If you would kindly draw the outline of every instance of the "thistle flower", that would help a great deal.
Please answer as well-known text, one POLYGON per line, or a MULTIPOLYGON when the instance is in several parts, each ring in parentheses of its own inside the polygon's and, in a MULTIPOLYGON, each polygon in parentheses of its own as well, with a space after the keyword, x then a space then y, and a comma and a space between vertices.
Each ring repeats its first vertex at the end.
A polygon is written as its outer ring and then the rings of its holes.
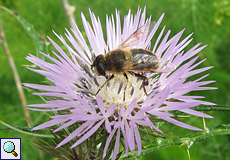
POLYGON ((149 28, 149 33, 141 43, 129 47, 132 48, 141 48, 151 50, 164 63, 162 67, 173 65, 173 69, 169 71, 160 73, 144 73, 149 80, 149 85, 145 88, 148 95, 146 95, 142 86, 143 81, 132 75, 127 74, 128 80, 122 75, 117 75, 112 79, 96 94, 98 90, 105 82, 106 78, 102 76, 97 76, 91 66, 94 58, 99 55, 114 50, 141 26, 151 21, 151 17, 146 19, 146 12, 145 7, 142 13, 139 7, 137 13, 133 16, 130 10, 124 18, 123 27, 121 25, 119 11, 116 11, 116 18, 107 16, 106 19, 106 40, 105 38, 99 17, 97 17, 90 11, 92 27, 83 14, 81 16, 87 39, 83 36, 78 27, 74 22, 77 33, 72 30, 72 33, 66 29, 65 35, 68 40, 68 42, 60 35, 55 34, 65 46, 68 52, 66 52, 60 47, 49 37, 49 40, 59 53, 53 52, 55 58, 44 53, 40 53, 52 62, 50 63, 30 54, 25 58, 42 69, 28 68, 46 77, 53 84, 47 85, 32 84, 24 83, 25 86, 43 91, 43 92, 33 94, 41 96, 55 97, 53 100, 47 101, 43 104, 37 104, 29 105, 31 110, 40 111, 68 111, 64 114, 51 116, 52 120, 44 123, 32 129, 37 130, 60 124, 63 124, 53 132, 59 131, 72 125, 78 123, 78 127, 61 142, 57 146, 57 148, 67 143, 76 137, 79 139, 70 147, 74 148, 96 133, 99 129, 103 128, 108 134, 104 149, 103 158, 110 144, 114 146, 112 159, 115 159, 118 153, 121 139, 124 139, 126 154, 128 154, 128 149, 132 151, 137 147, 138 152, 140 155, 142 144, 139 129, 140 126, 144 126, 151 127, 157 131, 163 133, 160 129, 155 126, 149 117, 153 116, 181 127, 193 130, 202 130, 174 119, 173 114, 169 111, 178 111, 201 117, 213 118, 206 114, 196 111, 190 108, 203 104, 206 105, 215 105, 212 103, 200 100, 203 96, 188 96, 187 93, 199 90, 210 90, 216 88, 203 86, 215 82, 213 81, 202 81, 208 74, 192 81, 187 81, 187 78, 210 69, 209 67, 194 69, 206 60, 196 62, 199 56, 197 54, 207 46, 200 47, 200 42, 185 53, 184 48, 192 41, 190 33, 185 39, 180 40, 183 33, 184 29, 170 39, 169 40, 170 31, 168 31, 164 37, 165 25, 152 46, 151 40, 155 34, 163 18, 163 13, 153 28, 149 28), (110 143, 115 137, 115 144, 110 143))

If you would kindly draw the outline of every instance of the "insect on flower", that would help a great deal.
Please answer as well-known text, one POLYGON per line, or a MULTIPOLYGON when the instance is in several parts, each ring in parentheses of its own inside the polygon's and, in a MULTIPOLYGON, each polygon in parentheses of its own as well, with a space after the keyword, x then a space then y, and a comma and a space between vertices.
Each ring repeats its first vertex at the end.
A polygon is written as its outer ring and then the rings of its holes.
POLYGON ((142 85, 144 91, 146 95, 148 95, 145 88, 149 83, 148 78, 144 74, 144 72, 158 73, 171 71, 172 66, 168 65, 168 69, 164 68, 167 64, 167 63, 157 57, 156 54, 148 50, 141 48, 132 48, 132 46, 136 46, 142 41, 146 40, 146 37, 149 35, 149 31, 151 31, 155 24, 155 22, 148 22, 140 27, 132 34, 115 50, 109 52, 104 55, 100 54, 94 60, 90 68, 94 68, 95 73, 99 76, 105 76, 107 80, 105 82, 98 90, 95 95, 97 95, 104 85, 114 78, 115 75, 123 74, 128 82, 128 78, 127 73, 131 75, 135 76, 140 79, 143 80, 142 85), (109 78, 108 73, 112 74, 109 78), (162 67, 161 64, 165 64, 162 67))
POLYGON ((160 121, 165 121, 187 129, 201 131, 200 129, 175 119, 172 111, 177 111, 200 117, 209 118, 213 117, 201 112, 194 110, 193 107, 200 105, 216 105, 213 103, 199 100, 204 97, 197 95, 188 95, 192 91, 217 89, 213 87, 204 86, 214 82, 203 80, 210 74, 199 76, 200 74, 212 68, 213 67, 196 68, 206 60, 196 62, 199 56, 197 54, 206 47, 199 43, 186 51, 184 50, 192 41, 191 34, 182 39, 184 29, 170 38, 170 30, 165 33, 165 25, 160 31, 159 35, 155 34, 159 28, 164 15, 163 13, 156 23, 151 22, 151 17, 146 19, 146 8, 142 12, 140 7, 135 15, 131 14, 131 10, 124 17, 124 21, 122 26, 120 15, 118 9, 116 12, 116 21, 113 16, 106 18, 106 36, 102 35, 104 31, 99 19, 90 11, 92 27, 82 12, 81 16, 86 36, 85 38, 77 25, 73 22, 76 30, 72 33, 66 29, 65 35, 68 40, 67 42, 61 35, 55 34, 67 49, 66 52, 55 42, 50 37, 49 39, 57 51, 53 51, 54 57, 48 54, 40 53, 49 59, 48 62, 34 55, 30 54, 25 58, 40 68, 28 68, 33 71, 47 77, 48 84, 38 84, 22 83, 27 87, 39 90, 35 95, 47 97, 45 103, 29 105, 29 109, 42 112, 54 112, 54 116, 50 116, 51 120, 35 127, 31 130, 39 130, 53 126, 55 128, 54 133, 66 128, 68 132, 67 136, 56 146, 56 149, 66 144, 71 145, 70 149, 76 151, 72 157, 80 155, 86 159, 93 157, 96 159, 118 159, 121 154, 125 151, 127 157, 129 150, 133 151, 137 148, 139 156, 143 147, 142 143, 145 139, 145 135, 141 134, 144 127, 163 133, 158 127, 161 127, 153 120, 157 117, 160 121), (189 79, 195 75, 197 79, 189 79), (156 41, 152 38, 155 36, 156 41))

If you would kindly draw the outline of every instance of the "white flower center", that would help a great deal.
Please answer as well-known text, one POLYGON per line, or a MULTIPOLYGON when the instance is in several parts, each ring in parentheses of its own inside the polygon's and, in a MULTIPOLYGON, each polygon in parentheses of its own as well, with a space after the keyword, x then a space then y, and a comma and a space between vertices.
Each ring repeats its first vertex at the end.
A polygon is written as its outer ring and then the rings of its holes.
MULTIPOLYGON (((143 82, 135 76, 130 74, 127 74, 128 79, 122 74, 116 75, 115 73, 114 78, 113 78, 108 82, 104 86, 99 92, 98 95, 104 102, 106 108, 109 108, 114 102, 116 105, 116 109, 120 110, 119 109, 121 104, 125 110, 133 100, 136 98, 138 102, 142 102, 145 100, 146 96, 146 94, 144 92, 142 85, 143 82)), ((102 76, 98 76, 97 79, 97 80, 99 84, 98 90, 106 81, 106 78, 102 76)))

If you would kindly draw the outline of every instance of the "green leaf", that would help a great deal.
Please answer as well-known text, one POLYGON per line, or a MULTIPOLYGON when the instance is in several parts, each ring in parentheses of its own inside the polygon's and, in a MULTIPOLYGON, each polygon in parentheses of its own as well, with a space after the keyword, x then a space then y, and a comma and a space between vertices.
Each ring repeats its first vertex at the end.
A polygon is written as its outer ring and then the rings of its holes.
POLYGON ((53 138, 55 137, 51 135, 37 134, 33 133, 24 131, 10 125, 0 120, 0 124, 1 123, 7 127, 15 131, 25 134, 39 137, 52 138, 53 138))
POLYGON ((230 106, 224 105, 200 105, 198 106, 193 108, 194 110, 201 111, 230 111, 230 106))
POLYGON ((38 148, 39 149, 40 149, 48 153, 53 156, 62 160, 70 160, 71 158, 68 154, 68 152, 67 151, 63 152, 60 152, 57 148, 56 150, 54 145, 53 147, 53 145, 48 143, 48 142, 40 140, 41 141, 46 145, 43 145, 37 142, 33 141, 32 142, 31 144, 38 148))
MULTIPOLYGON (((32 25, 14 11, 8 9, 2 6, 1 7, 2 9, 9 13, 18 20, 18 21, 23 27, 30 37, 31 37, 35 44, 35 49, 37 53, 42 52, 49 54, 48 49, 48 44, 42 36, 36 31, 32 25)), ((39 54, 38 54, 40 58, 44 60, 45 58, 43 55, 39 54)))
MULTIPOLYGON (((14 127, 23 131, 31 132, 31 129, 34 127, 22 127, 16 126, 14 127)), ((11 130, 13 130, 11 128, 7 127, 0 127, 0 131, 11 130)))
POLYGON ((230 124, 224 124, 210 129, 206 128, 205 131, 200 132, 196 132, 193 134, 179 137, 171 139, 156 139, 150 144, 146 146, 144 146, 145 150, 144 148, 139 156, 137 152, 137 151, 130 152, 128 157, 125 157, 125 155, 121 155, 124 156, 121 158, 126 159, 133 159, 134 156, 136 160, 142 159, 143 156, 152 152, 159 149, 169 147, 175 145, 185 145, 189 148, 193 145, 199 141, 201 141, 215 136, 224 135, 230 135, 230 124))

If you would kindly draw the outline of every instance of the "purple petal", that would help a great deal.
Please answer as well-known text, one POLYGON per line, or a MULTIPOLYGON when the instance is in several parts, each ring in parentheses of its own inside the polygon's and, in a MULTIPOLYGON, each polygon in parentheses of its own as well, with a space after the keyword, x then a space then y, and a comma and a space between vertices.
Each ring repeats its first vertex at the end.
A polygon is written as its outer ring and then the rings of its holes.
POLYGON ((134 109, 136 105, 137 99, 135 98, 130 104, 127 108, 125 112, 126 115, 130 115, 133 110, 134 109))
POLYGON ((169 106, 159 108, 159 111, 169 111, 178 110, 190 108, 200 105, 200 102, 189 102, 191 103, 187 102, 166 102, 164 103, 168 105, 169 106))
POLYGON ((70 147, 71 149, 77 146, 83 142, 87 139, 93 134, 97 131, 97 129, 101 126, 104 121, 105 120, 102 120, 98 123, 89 131, 76 142, 70 147))
POLYGON ((27 87, 41 90, 46 91, 57 92, 61 91, 56 87, 54 86, 40 85, 36 84, 22 83, 23 85, 27 87))
MULTIPOLYGON (((143 45, 144 49, 147 45, 149 43, 156 32, 164 16, 164 13, 163 13, 160 18, 159 18, 157 22, 152 30, 151 32, 150 30, 150 32, 144 46, 143 45)), ((153 51, 154 53, 154 50, 153 51)))
POLYGON ((139 156, 141 152, 142 144, 140 134, 137 128, 133 128, 134 130, 134 132, 135 136, 138 149, 138 154, 139 156))
POLYGON ((128 155, 128 146, 129 148, 128 143, 127 137, 128 135, 126 133, 121 130, 123 135, 123 137, 125 141, 125 146, 126 154, 126 158, 128 155))
POLYGON ((86 101, 87 100, 85 100, 79 96, 78 95, 78 99, 79 101, 86 110, 91 113, 95 113, 93 111, 86 101))
POLYGON ((112 132, 111 131, 111 126, 109 121, 107 120, 109 119, 105 119, 105 127, 108 133, 112 132))
POLYGON ((105 109, 104 104, 102 100, 99 96, 96 96, 97 103, 99 108, 103 115, 105 115, 105 109))
POLYGON ((72 120, 68 122, 62 125, 60 125, 62 126, 58 128, 53 131, 54 133, 68 127, 72 125, 78 121, 76 120, 72 120))
POLYGON ((127 121, 124 121, 125 127, 125 133, 127 136, 127 142, 129 147, 131 151, 135 150, 135 148, 134 135, 133 130, 129 125, 127 121))
POLYGON ((182 122, 180 122, 174 119, 167 117, 161 117, 162 119, 169 122, 181 127, 186 128, 192 130, 203 131, 201 129, 194 127, 190 125, 186 124, 182 122))
POLYGON ((179 110, 185 113, 197 116, 202 117, 209 118, 213 118, 213 117, 204 113, 200 112, 190 109, 181 109, 183 110, 179 110))
POLYGON ((80 121, 83 121, 94 120, 94 121, 102 119, 103 117, 96 115, 91 115, 83 114, 81 115, 77 115, 76 117, 72 117, 72 119, 80 121))
POLYGON ((52 120, 51 120, 40 125, 35 127, 32 129, 30 130, 37 130, 45 128, 56 125, 60 123, 62 123, 68 120, 69 119, 54 119, 52 120))
POLYGON ((36 111, 50 112, 58 111, 65 110, 71 107, 64 107, 55 109, 54 108, 52 109, 40 109, 30 108, 26 108, 28 109, 36 111))
POLYGON ((162 95, 160 100, 157 100, 159 101, 155 104, 154 108, 159 108, 167 98, 171 92, 170 88, 168 87, 167 87, 163 90, 165 91, 161 91, 165 93, 162 95))
POLYGON ((156 48, 164 32, 166 26, 164 26, 159 35, 158 36, 158 37, 154 45, 153 49, 153 53, 155 53, 156 48))
POLYGON ((138 120, 134 122, 136 123, 143 126, 152 126, 154 124, 150 121, 146 121, 142 120, 141 122, 141 120, 138 120))
POLYGON ((152 111, 148 111, 148 113, 154 115, 154 116, 163 117, 170 117, 175 116, 173 114, 162 112, 155 110, 150 110, 152 111))
POLYGON ((105 158, 106 154, 106 152, 113 137, 117 129, 115 127, 109 135, 106 142, 103 153, 103 158, 105 158))
POLYGON ((138 116, 134 115, 136 116, 130 116, 126 119, 131 120, 142 120, 147 118, 148 117, 150 116, 148 115, 143 115, 145 116, 142 115, 138 116))
POLYGON ((112 158, 111 160, 115 160, 119 149, 120 139, 120 129, 118 129, 116 138, 115 145, 112 158))
POLYGON ((92 121, 88 121, 84 123, 74 131, 61 142, 55 147, 58 148, 63 145, 67 143, 76 137, 77 137, 77 135, 83 131, 91 122, 92 121))
POLYGON ((106 116, 109 117, 113 114, 115 109, 116 105, 114 102, 108 109, 106 113, 106 116))
POLYGON ((79 137, 85 133, 89 130, 95 125, 96 121, 91 121, 91 122, 82 132, 77 135, 77 137, 79 137))

